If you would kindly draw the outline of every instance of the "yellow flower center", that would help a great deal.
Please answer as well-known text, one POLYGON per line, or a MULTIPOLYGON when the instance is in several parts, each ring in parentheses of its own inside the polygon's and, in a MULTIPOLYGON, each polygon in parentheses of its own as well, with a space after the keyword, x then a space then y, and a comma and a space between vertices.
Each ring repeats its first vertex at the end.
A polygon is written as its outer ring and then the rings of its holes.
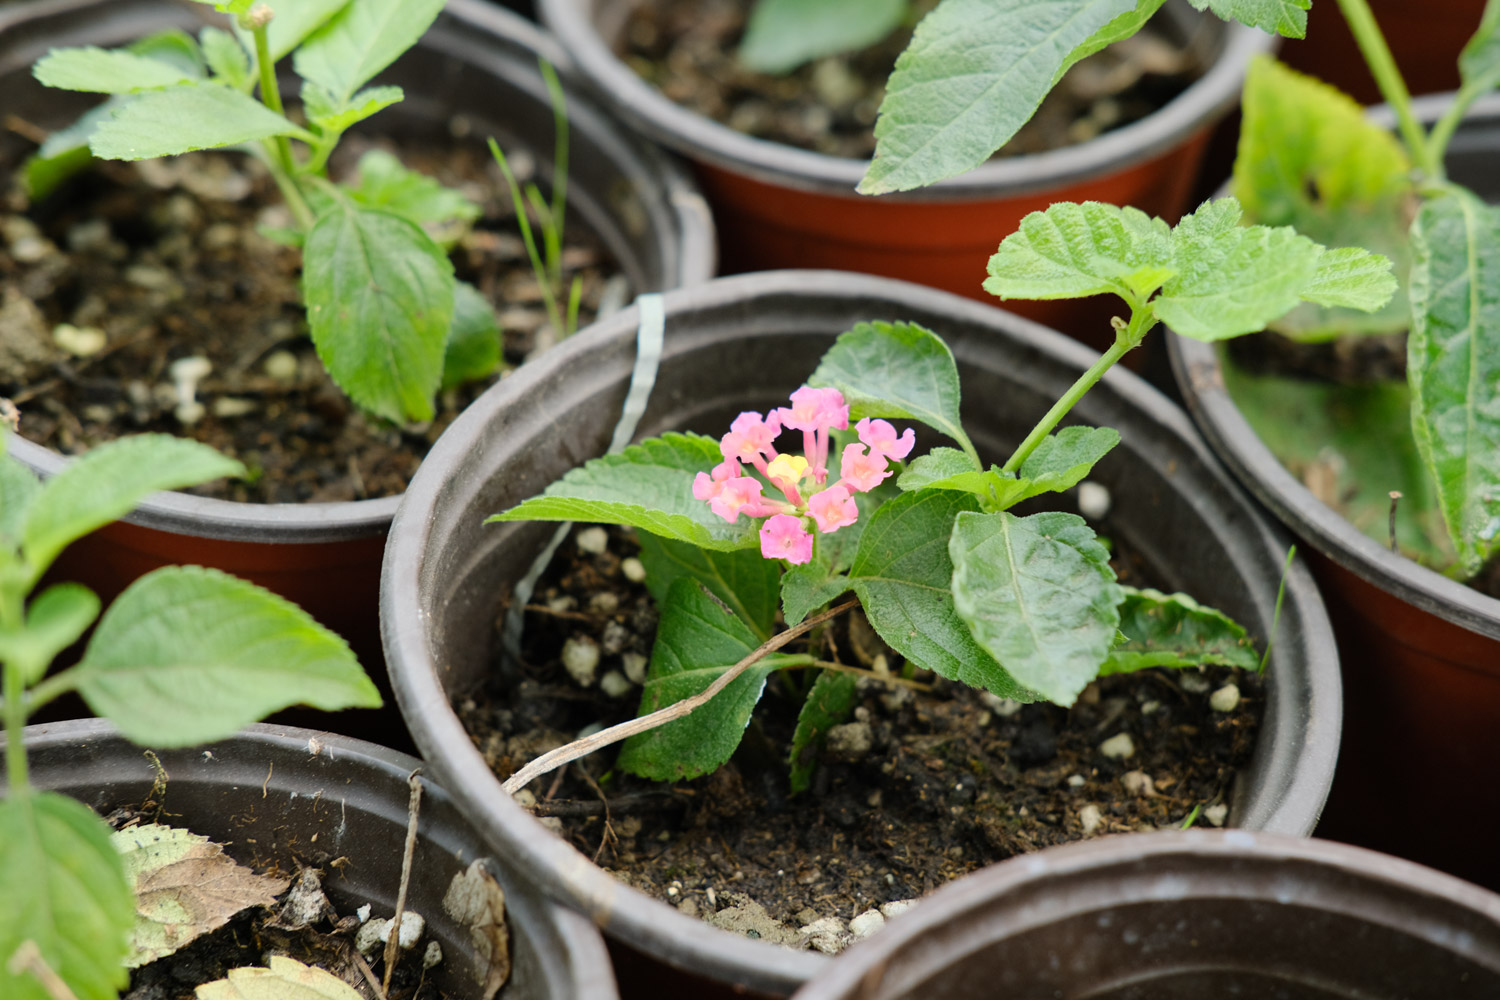
POLYGON ((794 484, 798 483, 808 468, 809 463, 804 457, 781 454, 767 466, 766 473, 772 479, 794 484))

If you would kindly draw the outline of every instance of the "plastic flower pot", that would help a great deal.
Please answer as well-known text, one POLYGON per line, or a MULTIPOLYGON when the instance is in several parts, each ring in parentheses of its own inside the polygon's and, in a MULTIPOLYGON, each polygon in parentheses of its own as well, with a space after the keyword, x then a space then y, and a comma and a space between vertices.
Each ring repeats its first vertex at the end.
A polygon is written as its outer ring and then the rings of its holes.
MULTIPOLYGON (((387 748, 318 731, 256 724, 227 740, 194 748, 155 751, 155 760, 100 719, 28 726, 22 733, 35 786, 66 794, 103 813, 154 798, 164 806, 160 822, 187 828, 222 845, 239 863, 293 874, 303 865, 324 866, 324 890, 342 917, 368 902, 377 916, 391 916, 397 898, 408 822, 409 776, 422 762, 387 748), (336 871, 326 865, 343 858, 336 871)), ((618 995, 600 934, 586 920, 542 899, 514 877, 490 865, 504 892, 513 972, 500 997, 613 1000, 618 995)), ((427 975, 454 1000, 481 997, 486 964, 471 941, 470 929, 446 913, 442 902, 451 880, 488 852, 482 840, 446 794, 424 778, 417 842, 405 908, 425 917, 428 937, 439 941, 445 959, 427 975)))
POLYGON ((1418 865, 1343 844, 1240 832, 1186 831, 1110 837, 1096 842, 1052 848, 995 866, 948 885, 870 941, 858 943, 795 995, 795 1000, 894 1000, 898 998, 1087 997, 1091 1000, 1175 1000, 1236 996, 1313 1000, 1449 1000, 1495 996, 1500 989, 1500 896, 1418 865))
MULTIPOLYGON (((1319 834, 1409 858, 1490 886, 1500 888, 1500 858, 1480 818, 1500 811, 1500 788, 1492 778, 1500 719, 1500 602, 1393 552, 1360 531, 1321 501, 1282 465, 1251 428, 1225 389, 1219 355, 1213 348, 1173 336, 1168 343, 1178 388, 1211 446, 1247 488, 1312 549, 1310 562, 1329 606, 1345 670, 1346 724, 1336 781, 1319 834)), ((1449 150, 1448 167, 1453 178, 1492 198, 1499 194, 1493 166, 1500 144, 1500 101, 1488 100, 1475 106, 1449 150)), ((1422 119, 1431 123, 1442 110, 1443 98, 1417 102, 1422 119)))
MULTIPOLYGON (((1081 144, 1041 154, 996 159, 962 176, 917 191, 871 198, 854 193, 869 161, 829 156, 755 138, 677 105, 635 74, 616 54, 630 4, 598 0, 538 0, 538 12, 600 96, 622 119, 690 160, 713 210, 722 238, 724 272, 793 267, 846 269, 915 281, 993 303, 980 287, 997 237, 1015 231, 1022 217, 1054 202, 1094 200, 1133 206, 1173 222, 1187 208, 1213 123, 1235 105, 1250 58, 1274 44, 1268 34, 1191 11, 1186 4, 1168 10, 1182 38, 1196 31, 1208 36, 1208 71, 1174 100, 1149 117, 1081 144)), ((1078 322, 1098 315, 1097 302, 1009 302, 1006 307, 1105 348, 1108 340, 1084 336, 1093 326, 1078 322)))
MULTIPOLYGON (((379 566, 385 534, 400 497, 331 503, 256 505, 165 492, 149 500, 131 515, 74 546, 58 564, 57 577, 87 583, 107 599, 143 573, 166 564, 191 563, 221 568, 287 596, 347 638, 380 682, 377 616, 379 566)), ((533 24, 479 0, 454 0, 419 44, 380 78, 404 87, 408 100, 377 117, 375 126, 414 136, 446 134, 446 123, 455 113, 468 116, 476 136, 494 135, 508 148, 552 149, 553 115, 537 62, 539 55, 561 66, 566 57, 533 24)), ((572 84, 567 84, 572 156, 568 203, 616 257, 634 289, 661 290, 708 279, 713 271, 715 240, 708 212, 688 178, 657 151, 616 125, 572 84)), ((0 89, 8 111, 41 128, 62 127, 87 106, 87 96, 43 88, 31 78, 30 65, 51 47, 88 44, 110 47, 174 26, 197 29, 211 8, 168 0, 45 0, 0 9, 0 89)), ((395 709, 338 716, 324 723, 378 742, 404 743, 395 709)), ((58 454, 14 437, 10 453, 43 475, 55 474, 69 460, 58 454)), ((17 163, 25 150, 9 131, 0 136, 0 162, 17 163)))
MULTIPOLYGON (((723 932, 625 886, 542 826, 503 791, 449 704, 482 684, 489 660, 497 608, 555 529, 550 523, 482 524, 484 518, 541 491, 562 473, 608 448, 635 357, 635 310, 603 321, 493 388, 448 429, 416 476, 393 526, 383 571, 381 628, 400 707, 424 757, 498 853, 543 891, 588 913, 625 949, 697 975, 694 990, 729 987, 785 995, 824 965, 828 959, 723 932)), ((666 295, 666 348, 654 393, 638 431, 642 437, 680 428, 715 433, 740 411, 773 405, 802 382, 837 335, 863 320, 909 320, 938 332, 953 347, 963 380, 964 421, 982 455, 1008 451, 1094 357, 1079 344, 1010 313, 921 286, 850 273, 790 271, 735 276, 666 295)), ((1268 633, 1287 546, 1207 457, 1183 413, 1134 375, 1116 370, 1085 397, 1075 415, 1080 422, 1118 427, 1124 442, 1095 472, 1114 497, 1108 532, 1143 556, 1166 590, 1182 589, 1236 617, 1259 637, 1268 633)), ((1253 760, 1238 778, 1229 821, 1242 827, 1302 835, 1311 832, 1331 780, 1339 733, 1340 697, 1331 633, 1307 573, 1293 567, 1271 662, 1265 712, 1253 760)))

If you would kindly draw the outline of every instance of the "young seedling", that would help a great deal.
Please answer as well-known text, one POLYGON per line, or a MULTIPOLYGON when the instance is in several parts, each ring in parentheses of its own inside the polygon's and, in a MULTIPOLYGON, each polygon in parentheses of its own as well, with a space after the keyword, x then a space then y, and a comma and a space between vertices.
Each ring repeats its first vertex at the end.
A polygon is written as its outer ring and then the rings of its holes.
POLYGON ((662 724, 641 732, 640 719, 592 738, 590 748, 627 735, 617 766, 653 780, 689 779, 719 767, 735 749, 768 677, 775 670, 823 667, 803 707, 792 752, 792 786, 806 786, 814 742, 850 708, 857 672, 781 646, 809 615, 852 590, 875 632, 910 665, 1020 701, 1049 700, 1066 707, 1098 675, 1161 666, 1228 664, 1254 671, 1259 663, 1242 627, 1190 598, 1117 584, 1107 551, 1083 517, 1059 511, 1019 516, 1009 510, 1023 500, 1076 487, 1120 439, 1114 429, 1059 425, 1086 391, 1161 321, 1194 338, 1213 341, 1256 332, 1303 301, 1375 310, 1396 288, 1387 259, 1360 249, 1328 249, 1286 228, 1242 227, 1238 203, 1225 199, 1205 204, 1174 227, 1135 210, 1096 203, 1061 204, 1028 216, 991 259, 985 288, 1002 298, 1054 299, 1115 293, 1129 312, 1115 321, 1115 344, 1051 407, 1003 464, 986 466, 960 423, 959 372, 950 351, 937 335, 912 323, 862 323, 840 336, 789 405, 765 413, 743 412, 719 441, 693 434, 667 434, 588 463, 494 520, 561 520, 618 523, 639 529, 648 585, 662 613, 639 712, 662 724), (890 420, 921 422, 954 442, 914 457, 912 428, 899 432, 890 420), (707 691, 718 692, 687 714, 657 711, 707 691), (788 434, 801 446, 801 455, 777 448, 788 434))
POLYGON ((185 746, 222 738, 274 711, 300 702, 324 709, 380 706, 381 698, 345 643, 294 605, 247 582, 201 567, 168 567, 151 572, 128 587, 101 616, 98 596, 77 583, 57 583, 33 594, 43 575, 68 543, 123 516, 148 494, 244 472, 241 465, 198 443, 156 434, 126 438, 98 447, 44 483, 4 452, 8 432, 0 430, 0 719, 5 733, 6 785, 0 808, 0 993, 7 1000, 57 1000, 59 983, 80 1000, 112 999, 126 982, 127 936, 136 923, 136 904, 108 826, 86 806, 70 798, 31 787, 22 730, 29 716, 63 693, 73 692, 135 742, 161 747, 185 746), (94 628, 78 663, 49 674, 53 661, 94 628))

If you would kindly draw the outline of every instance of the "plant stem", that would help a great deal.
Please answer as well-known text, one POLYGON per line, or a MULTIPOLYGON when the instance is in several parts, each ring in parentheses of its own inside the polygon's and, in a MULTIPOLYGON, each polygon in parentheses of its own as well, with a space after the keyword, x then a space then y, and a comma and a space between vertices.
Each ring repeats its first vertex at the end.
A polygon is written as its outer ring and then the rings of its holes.
POLYGON ((1392 108, 1397 116, 1398 128, 1413 160, 1430 179, 1441 180, 1444 176, 1442 160, 1434 157, 1426 135, 1413 113, 1410 94, 1381 31, 1366 0, 1336 0, 1348 26, 1384 99, 1392 108))
POLYGON ((1131 319, 1125 328, 1117 330, 1115 343, 1058 399, 1023 441, 1003 466, 1003 471, 1014 473, 1055 428, 1084 394, 1117 362, 1130 350, 1136 347, 1155 323, 1153 311, 1147 306, 1138 306, 1133 303, 1131 319))
MULTIPOLYGON (((297 167, 288 136, 274 136, 272 174, 303 230, 310 230, 314 221, 312 214, 295 183, 297 167)), ((284 108, 269 48, 267 28, 263 23, 251 29, 255 41, 262 102, 275 113, 284 116, 284 108)))

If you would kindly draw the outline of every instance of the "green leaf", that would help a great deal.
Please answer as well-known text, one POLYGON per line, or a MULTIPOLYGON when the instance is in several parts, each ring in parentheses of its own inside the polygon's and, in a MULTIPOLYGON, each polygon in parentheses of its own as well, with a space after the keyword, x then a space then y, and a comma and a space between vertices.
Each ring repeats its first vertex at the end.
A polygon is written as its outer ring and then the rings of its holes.
POLYGON ((1279 34, 1285 37, 1301 39, 1306 35, 1306 11, 1310 9, 1311 0, 1190 0, 1193 6, 1200 11, 1207 9, 1225 20, 1235 20, 1270 34, 1279 34))
POLYGON ((642 532, 640 536, 640 558, 647 571, 646 584, 657 605, 664 605, 674 582, 683 578, 695 580, 717 597, 754 632, 760 643, 770 638, 779 601, 781 572, 779 560, 765 559, 757 549, 742 549, 726 552, 709 550, 642 532))
POLYGON ((194 76, 167 63, 122 50, 107 50, 92 46, 74 48, 53 49, 33 66, 33 76, 45 86, 68 90, 97 93, 122 94, 162 88, 191 81, 194 76))
POLYGON ((1420 453, 1437 487, 1443 514, 1463 571, 1472 576, 1500 547, 1500 410, 1495 401, 1500 378, 1500 211, 1461 189, 1424 203, 1412 226, 1413 264, 1410 286, 1413 322, 1408 342, 1408 381, 1412 389, 1413 427, 1420 453))
MULTIPOLYGON (((727 670, 761 645, 747 625, 686 576, 673 582, 662 612, 638 715, 644 715, 704 691, 727 670)), ((686 716, 625 740, 617 764, 621 769, 652 780, 673 781, 693 778, 714 770, 728 760, 738 746, 753 709, 762 694, 767 675, 786 664, 788 657, 771 655, 755 663, 708 702, 686 716)))
POLYGON ((989 261, 985 290, 1003 299, 1061 299, 1115 293, 1128 300, 1144 300, 1173 275, 1170 230, 1164 221, 1152 218, 1137 209, 1094 202, 1054 204, 1044 211, 1028 213, 1017 231, 1004 239, 989 261))
MULTIPOLYGON (((1243 95, 1243 126, 1234 171, 1234 192, 1250 221, 1273 226, 1289 226, 1321 244, 1365 247, 1394 259, 1396 273, 1406 274, 1408 263, 1407 221, 1416 209, 1409 157, 1393 135, 1365 118, 1361 105, 1331 86, 1290 69, 1268 57, 1258 57, 1250 64, 1243 95)), ((1300 341, 1322 340, 1345 333, 1396 332, 1410 324, 1406 293, 1399 289, 1388 303, 1373 314, 1304 303, 1273 325, 1276 330, 1300 341)))
POLYGON ((896 480, 900 490, 909 491, 929 488, 959 490, 979 494, 986 494, 992 481, 972 457, 956 448, 937 447, 912 460, 896 480))
POLYGON ((1135 9, 1120 14, 1097 31, 1086 41, 1074 49, 1064 61, 1054 78, 1054 86, 1069 69, 1078 62, 1116 42, 1126 39, 1136 34, 1163 5, 1166 0, 1137 0, 1135 9))
POLYGON ((849 590, 852 584, 846 575, 833 569, 826 558, 818 558, 804 564, 793 566, 782 575, 780 583, 780 594, 785 621, 788 626, 799 624, 812 612, 849 590))
POLYGON ((454 282, 454 312, 445 348, 441 389, 445 391, 471 381, 475 381, 491 375, 500 365, 502 334, 492 305, 476 288, 465 282, 454 282))
POLYGON ((948 548, 954 565, 952 584, 954 604, 976 639, 1018 682, 1059 704, 1071 705, 1080 691, 1096 677, 1111 648, 1119 625, 1122 594, 1108 563, 1108 553, 1082 518, 1068 513, 1046 512, 1020 518, 1006 512, 987 514, 959 513, 948 548))
POLYGON ((19 547, 23 538, 23 531, 26 515, 43 487, 38 476, 17 460, 5 454, 5 438, 9 432, 0 427, 0 547, 9 546, 19 547))
POLYGON ((954 573, 948 542, 956 517, 977 508, 974 499, 966 494, 946 491, 906 492, 882 506, 867 525, 849 575, 869 623, 891 647, 917 667, 1017 700, 1034 702, 1036 695, 1024 688, 978 643, 956 609, 951 588, 954 573))
POLYGON ((194 0, 196 2, 212 6, 221 13, 237 17, 248 13, 256 0, 194 0))
POLYGON ((277 710, 299 703, 324 710, 380 706, 380 696, 343 639, 316 623, 306 612, 275 594, 224 573, 200 567, 165 567, 143 576, 128 587, 105 612, 74 675, 76 688, 95 712, 112 720, 131 741, 154 746, 188 746, 227 736, 277 710))
POLYGON ((459 192, 443 185, 431 177, 405 168, 395 156, 382 150, 371 150, 362 157, 358 166, 358 183, 348 190, 354 199, 367 207, 384 209, 418 224, 468 223, 482 215, 482 209, 459 192))
POLYGON ((114 1000, 129 980, 121 961, 126 953, 126 936, 133 924, 134 904, 118 854, 110 843, 108 827, 86 806, 62 795, 20 788, 0 802, 0 900, 0 995, 9 1000, 52 1000, 48 992, 32 974, 10 972, 7 967, 23 942, 34 941, 46 966, 60 976, 79 1000, 114 1000))
POLYGON ((212 73, 226 84, 238 91, 249 91, 255 81, 246 49, 232 33, 212 27, 205 27, 200 34, 199 41, 203 55, 212 73))
POLYGON ((270 955, 267 967, 242 967, 228 970, 226 978, 196 987, 195 994, 197 1000, 361 1000, 361 994, 342 980, 322 969, 305 965, 292 958, 281 955, 270 955))
POLYGON ((0 656, 11 668, 20 670, 23 684, 30 685, 38 681, 58 654, 80 638, 98 616, 100 605, 98 597, 88 588, 76 583, 63 583, 50 586, 33 600, 28 608, 24 626, 20 631, 11 633, 0 630, 0 656))
POLYGON ((1243 627, 1218 610, 1201 605, 1184 593, 1166 594, 1155 590, 1121 587, 1125 598, 1119 609, 1119 631, 1127 637, 1125 642, 1112 648, 1100 674, 1110 674, 1156 667, 1231 666, 1253 671, 1258 668, 1259 658, 1243 627))
POLYGON ((198 45, 190 35, 177 27, 144 37, 126 46, 126 50, 133 54, 165 63, 178 69, 193 79, 205 79, 205 61, 198 45))
POLYGON ((739 60, 751 71, 772 74, 784 74, 811 60, 865 48, 882 40, 901 24, 910 9, 910 0, 758 0, 751 12, 739 50, 739 60))
POLYGON ((1466 44, 1459 57, 1459 66, 1463 83, 1466 88, 1473 88, 1482 92, 1493 88, 1500 79, 1500 3, 1492 1, 1487 3, 1481 19, 1481 23, 1475 34, 1466 44))
POLYGON ((708 504, 695 498, 691 489, 697 472, 706 472, 722 460, 717 440, 700 435, 668 433, 660 438, 648 439, 619 453, 596 458, 547 487, 545 492, 507 511, 492 516, 486 521, 572 521, 614 523, 633 526, 663 537, 721 552, 759 545, 758 528, 749 518, 730 524, 711 512, 708 504))
POLYGON ((162 490, 178 489, 226 476, 244 476, 244 466, 203 444, 161 434, 129 436, 98 446, 46 482, 27 511, 21 530, 24 556, 39 575, 67 544, 131 512, 147 495, 162 490))
POLYGON ((338 101, 317 84, 305 83, 302 89, 302 97, 308 118, 311 123, 328 134, 337 135, 355 124, 404 99, 403 89, 395 86, 380 86, 361 90, 352 96, 347 103, 338 101))
POLYGON ((807 790, 816 762, 817 752, 825 741, 829 729, 844 722, 852 711, 856 700, 858 677, 848 672, 824 669, 820 672, 799 713, 790 751, 790 782, 792 794, 807 790))
POLYGON ((294 55, 294 66, 301 77, 322 87, 339 102, 347 103, 357 89, 372 78, 418 41, 442 10, 444 0, 360 0, 345 5, 306 39, 294 55))
POLYGON ((389 212, 362 208, 340 201, 320 217, 308 235, 304 256, 303 290, 311 336, 326 370, 355 403, 377 416, 399 423, 432 419, 434 395, 442 381, 444 353, 454 312, 454 270, 446 254, 415 224, 389 212))
POLYGON ((1119 442, 1118 433, 1112 429, 1072 426, 1046 437, 1022 464, 1019 476, 995 466, 984 472, 976 471, 968 457, 952 449, 936 449, 914 462, 897 482, 903 490, 926 489, 960 490, 980 496, 987 511, 1003 510, 1023 501, 1048 492, 1062 492, 1076 485, 1090 472, 1094 465, 1119 442))
POLYGON ((280 60, 311 34, 347 5, 351 5, 349 0, 297 0, 297 2, 276 4, 276 14, 266 28, 268 46, 273 63, 280 60))
POLYGON ((946 0, 922 20, 890 78, 875 129, 876 154, 857 190, 865 194, 880 194, 924 186, 979 166, 1015 134, 1036 110, 1071 53, 1121 16, 1136 11, 1136 0, 1052 0, 1041 5, 1030 0, 946 0))
POLYGON ((142 93, 120 107, 111 118, 98 124, 91 137, 90 147, 95 156, 106 159, 135 160, 174 155, 190 151, 234 145, 283 134, 312 142, 310 134, 248 95, 216 83, 198 83, 142 93))
POLYGON ((831 386, 840 390, 850 407, 851 419, 876 418, 915 419, 963 443, 969 442, 961 426, 959 376, 951 351, 937 335, 914 323, 876 322, 861 323, 839 336, 808 381, 812 386, 831 386))

